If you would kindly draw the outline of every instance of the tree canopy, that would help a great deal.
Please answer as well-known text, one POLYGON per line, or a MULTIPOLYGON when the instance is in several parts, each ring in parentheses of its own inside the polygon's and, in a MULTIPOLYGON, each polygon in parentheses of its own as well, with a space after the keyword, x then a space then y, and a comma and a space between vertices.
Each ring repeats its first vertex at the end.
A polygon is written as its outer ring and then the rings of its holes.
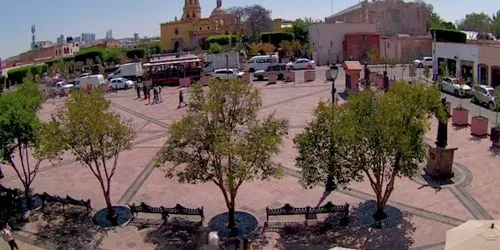
POLYGON ((492 28, 493 22, 492 17, 485 13, 470 13, 472 14, 467 14, 464 18, 458 21, 457 20, 457 25, 460 30, 471 31, 473 31, 485 33, 492 32, 492 28))
POLYGON ((422 84, 410 84, 402 82, 397 84, 388 92, 381 96, 369 91, 364 91, 357 95, 351 96, 348 102, 339 107, 321 103, 315 113, 315 118, 302 133, 295 138, 295 142, 299 151, 296 161, 301 170, 302 175, 301 184, 307 187, 329 182, 330 190, 346 185, 351 181, 369 181, 377 199, 377 213, 373 216, 377 219, 384 219, 384 208, 395 186, 396 179, 400 177, 412 177, 418 172, 419 164, 426 158, 427 146, 423 137, 428 129, 428 120, 433 113, 442 118, 444 113, 440 101, 440 94, 435 88, 426 86, 422 84))
POLYGON ((99 89, 95 89, 88 93, 82 90, 73 92, 71 96, 67 99, 64 106, 60 108, 54 117, 54 119, 48 126, 49 134, 51 134, 52 145, 59 145, 58 151, 62 152, 69 149, 80 163, 87 167, 98 180, 103 193, 108 211, 109 217, 114 224, 117 216, 112 205, 110 193, 112 179, 118 166, 118 161, 119 155, 122 151, 131 149, 131 142, 134 138, 134 133, 129 121, 121 119, 120 115, 109 110, 110 102, 104 98, 104 92, 99 89))
POLYGON ((187 114, 180 120, 173 123, 169 131, 167 143, 156 160, 156 164, 160 166, 166 162, 173 162, 173 165, 165 165, 166 173, 169 178, 177 178, 180 182, 193 184, 211 182, 219 187, 224 197, 229 213, 229 223, 228 228, 234 229, 236 225, 234 215, 237 192, 243 183, 252 181, 256 179, 265 180, 282 176, 280 167, 271 161, 271 157, 279 152, 283 136, 287 133, 288 121, 284 119, 277 119, 272 114, 259 121, 257 113, 262 104, 260 94, 258 90, 240 80, 225 80, 211 80, 207 93, 199 83, 193 87, 187 114))
MULTIPOLYGON (((37 174, 41 161, 48 159, 55 159, 57 153, 53 150, 55 146, 49 142, 47 134, 44 134, 44 125, 38 118, 36 113, 40 108, 44 97, 37 84, 26 82, 21 85, 13 92, 3 93, 0 97, 0 162, 12 167, 22 184, 24 188, 26 198, 30 198, 30 188, 37 174)), ((28 199, 28 206, 32 203, 28 199)))

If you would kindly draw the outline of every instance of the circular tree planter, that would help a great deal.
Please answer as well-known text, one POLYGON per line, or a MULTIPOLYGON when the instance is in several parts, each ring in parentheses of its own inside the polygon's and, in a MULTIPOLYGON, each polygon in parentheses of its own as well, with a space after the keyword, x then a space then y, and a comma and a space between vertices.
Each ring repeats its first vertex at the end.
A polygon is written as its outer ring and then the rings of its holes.
POLYGON ((211 229, 218 232, 219 237, 227 238, 234 237, 242 237, 250 235, 254 233, 258 227, 258 223, 257 219, 253 215, 246 212, 237 211, 235 212, 236 228, 236 235, 231 235, 231 229, 227 227, 228 223, 229 214, 228 212, 217 215, 210 220, 208 224, 211 229))
POLYGON ((389 205, 386 205, 384 210, 386 217, 380 221, 375 221, 374 215, 377 209, 377 205, 375 200, 369 200, 363 204, 355 210, 354 215, 360 224, 363 225, 378 229, 387 229, 394 228, 402 224, 403 220, 403 213, 397 208, 393 207, 389 205))
POLYGON ((114 224, 110 219, 108 215, 108 211, 107 208, 102 209, 97 212, 96 213, 93 218, 93 222, 100 227, 104 229, 115 227, 128 224, 132 218, 132 214, 128 207, 122 206, 113 206, 117 215, 116 223, 114 224))

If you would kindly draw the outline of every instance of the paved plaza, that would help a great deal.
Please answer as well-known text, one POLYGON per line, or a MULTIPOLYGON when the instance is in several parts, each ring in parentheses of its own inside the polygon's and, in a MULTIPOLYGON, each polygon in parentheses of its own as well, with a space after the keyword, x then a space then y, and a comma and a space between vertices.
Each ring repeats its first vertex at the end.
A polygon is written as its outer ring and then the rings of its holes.
MULTIPOLYGON (((446 231, 470 219, 499 219, 500 213, 500 152, 490 148, 491 144, 488 138, 476 138, 470 135, 470 128, 454 128, 450 123, 449 136, 449 147, 459 147, 455 154, 456 183, 440 185, 429 183, 420 176, 412 180, 399 178, 388 205, 401 213, 402 217, 389 219, 397 221, 397 227, 381 230, 365 227, 361 220, 353 219, 348 227, 334 230, 289 231, 285 234, 281 231, 262 231, 255 243, 254 249, 325 249, 336 246, 369 249, 443 249, 446 231)), ((178 88, 167 88, 163 103, 151 106, 136 98, 135 90, 107 94, 113 109, 125 118, 132 119, 136 135, 132 150, 120 154, 119 165, 112 184, 112 199, 114 203, 123 205, 144 202, 150 205, 172 207, 178 204, 188 207, 205 207, 205 226, 214 216, 227 211, 221 191, 212 183, 194 185, 180 184, 175 180, 165 178, 162 170, 153 167, 152 160, 166 140, 166 134, 171 124, 182 117, 186 109, 177 109, 178 88)), ((265 220, 265 207, 278 208, 288 203, 298 207, 318 205, 323 195, 323 188, 304 189, 298 182, 299 170, 294 163, 297 153, 292 140, 307 124, 313 117, 313 111, 320 100, 328 100, 330 96, 330 84, 323 81, 324 73, 319 72, 317 80, 311 83, 279 84, 266 87, 264 82, 257 82, 253 85, 261 90, 263 99, 262 115, 274 112, 276 116, 289 118, 290 128, 280 153, 274 160, 283 165, 286 175, 283 179, 264 182, 244 183, 238 194, 237 209, 254 215, 262 226, 265 220)), ((73 248, 126 249, 176 249, 172 245, 188 247, 196 245, 196 237, 155 227, 154 219, 148 219, 107 231, 97 230, 87 218, 68 218, 56 213, 28 221, 16 234, 22 249, 55 249, 69 243, 73 248), (71 223, 81 223, 80 227, 70 226, 71 223)), ((94 211, 105 207, 105 202, 97 181, 88 169, 75 161, 68 153, 61 162, 43 164, 33 186, 34 192, 91 199, 94 211)), ((350 203, 353 217, 366 204, 375 198, 368 182, 351 184, 347 189, 334 192, 324 199, 323 204, 330 201, 336 204, 350 203)), ((11 169, 5 165, 3 169, 6 176, 0 183, 5 186, 21 188, 21 184, 11 169)), ((62 104, 65 99, 53 99, 44 104, 39 116, 47 120, 56 107, 62 104)), ((426 140, 433 144, 437 131, 437 122, 433 119, 426 140)), ((343 77, 338 77, 337 90, 342 91, 343 77)), ((6 244, 0 243, 0 249, 7 249, 6 244)))

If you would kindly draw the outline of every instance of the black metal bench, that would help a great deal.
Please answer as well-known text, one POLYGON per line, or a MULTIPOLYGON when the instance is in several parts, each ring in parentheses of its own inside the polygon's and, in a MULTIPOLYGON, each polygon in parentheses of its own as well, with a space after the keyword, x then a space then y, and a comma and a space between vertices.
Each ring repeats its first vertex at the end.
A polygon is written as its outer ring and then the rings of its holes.
POLYGON ((203 207, 197 208, 186 208, 179 204, 176 204, 176 206, 172 208, 166 208, 167 212, 170 214, 181 215, 196 216, 200 216, 200 220, 203 224, 204 218, 204 212, 203 207))
POLYGON ((132 205, 128 205, 132 214, 133 214, 135 218, 139 213, 162 214, 161 215, 163 220, 165 224, 166 223, 168 219, 168 212, 167 212, 165 207, 161 206, 162 207, 156 207, 150 206, 141 201, 141 204, 137 206, 136 206, 134 202, 132 205))
POLYGON ((166 208, 162 206, 157 207, 150 206, 141 201, 141 204, 137 206, 136 204, 128 205, 132 213, 136 216, 140 213, 162 214, 162 220, 166 223, 168 219, 170 214, 177 215, 200 216, 202 223, 204 220, 204 212, 203 207, 199 208, 188 208, 184 207, 177 203, 176 206, 171 208, 166 208))
POLYGON ((329 202, 323 206, 317 207, 313 207, 309 206, 305 207, 294 207, 289 204, 285 204, 283 207, 274 209, 266 207, 266 217, 265 228, 269 227, 269 216, 283 216, 304 215, 304 223, 307 227, 307 222, 311 220, 317 220, 317 214, 339 214, 342 216, 340 224, 344 226, 348 224, 349 208, 349 204, 341 205, 335 205, 331 202, 329 202))
POLYGON ((45 192, 39 196, 42 202, 42 208, 44 208, 47 203, 58 203, 62 204, 63 208, 64 209, 66 205, 72 205, 85 207, 89 213, 92 209, 91 205, 91 201, 90 199, 86 200, 81 200, 75 199, 69 196, 66 196, 65 198, 58 196, 49 195, 49 194, 45 192))

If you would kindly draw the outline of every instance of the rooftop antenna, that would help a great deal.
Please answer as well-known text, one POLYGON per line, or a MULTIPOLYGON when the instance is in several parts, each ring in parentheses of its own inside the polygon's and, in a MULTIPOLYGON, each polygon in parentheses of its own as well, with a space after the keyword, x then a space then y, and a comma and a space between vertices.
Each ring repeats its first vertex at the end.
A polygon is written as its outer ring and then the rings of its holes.
POLYGON ((35 49, 35 33, 36 29, 34 23, 31 27, 32 38, 32 42, 31 47, 33 49, 35 49))

